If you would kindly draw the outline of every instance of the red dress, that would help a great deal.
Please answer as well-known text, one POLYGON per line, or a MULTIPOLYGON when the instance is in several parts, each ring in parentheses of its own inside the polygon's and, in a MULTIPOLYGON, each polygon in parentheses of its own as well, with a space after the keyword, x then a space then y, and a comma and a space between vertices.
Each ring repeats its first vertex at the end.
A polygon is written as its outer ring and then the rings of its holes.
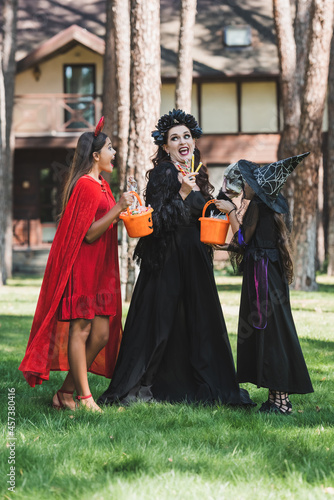
POLYGON ((108 184, 101 177, 102 185, 87 174, 78 180, 58 227, 50 252, 25 356, 19 368, 32 387, 49 379, 50 370, 69 370, 67 353, 68 341, 69 320, 77 318, 93 319, 95 315, 109 316, 110 332, 108 344, 99 353, 88 371, 111 378, 116 361, 122 334, 121 319, 121 302, 118 260, 118 247, 117 224, 112 224, 95 242, 88 244, 83 240, 92 223, 102 217, 116 204, 108 184))
MULTIPOLYGON (((114 315, 116 311, 116 306, 114 290, 119 286, 115 279, 119 280, 119 276, 116 277, 114 267, 114 256, 112 251, 110 251, 115 234, 115 229, 112 224, 99 238, 92 243, 88 243, 83 240, 76 258, 72 267, 70 275, 60 304, 59 315, 60 320, 69 320, 77 318, 93 319, 97 315, 107 316, 114 315)), ((95 216, 95 222, 105 215, 116 203, 107 183, 102 179, 103 184, 101 189, 102 195, 95 216)), ((95 182, 92 177, 84 176, 95 182)))

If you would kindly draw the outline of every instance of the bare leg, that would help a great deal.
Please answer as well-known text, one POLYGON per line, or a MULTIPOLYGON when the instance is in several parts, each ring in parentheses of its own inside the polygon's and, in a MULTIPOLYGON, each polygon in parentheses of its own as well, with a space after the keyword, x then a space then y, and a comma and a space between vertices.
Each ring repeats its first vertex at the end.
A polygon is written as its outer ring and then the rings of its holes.
MULTIPOLYGON (((69 357, 70 369, 60 390, 68 392, 72 392, 76 389, 78 395, 82 396, 86 396, 90 394, 87 376, 87 370, 91 365, 99 352, 107 344, 109 336, 109 317, 103 316, 97 316, 90 322, 83 320, 75 320, 71 322, 69 342, 69 357), (82 359, 78 353, 83 351, 81 344, 77 345, 77 341, 74 342, 73 332, 76 336, 78 330, 83 330, 82 338, 85 344, 85 378, 84 376, 82 359), (80 374, 79 378, 84 383, 77 386, 73 370, 80 365, 80 374), (74 322, 85 322, 88 324, 80 323, 74 330, 72 326, 74 322)), ((54 396, 54 401, 58 397, 65 406, 74 409, 74 402, 72 396, 61 392, 54 396)), ((95 405, 91 397, 90 399, 81 401, 81 404, 89 406, 93 403, 95 405)))
POLYGON ((90 392, 87 375, 86 346, 87 341, 92 329, 92 321, 81 319, 71 320, 69 333, 68 352, 68 357, 70 368, 77 394, 85 396, 89 395, 90 392))
MULTIPOLYGON (((89 368, 98 354, 103 348, 107 344, 109 337, 109 317, 101 316, 97 316, 92 320, 92 325, 91 332, 87 340, 86 347, 86 356, 87 368, 89 368)), ((100 407, 96 404, 92 397, 90 399, 84 399, 80 400, 80 404, 96 410, 101 411, 100 407)))

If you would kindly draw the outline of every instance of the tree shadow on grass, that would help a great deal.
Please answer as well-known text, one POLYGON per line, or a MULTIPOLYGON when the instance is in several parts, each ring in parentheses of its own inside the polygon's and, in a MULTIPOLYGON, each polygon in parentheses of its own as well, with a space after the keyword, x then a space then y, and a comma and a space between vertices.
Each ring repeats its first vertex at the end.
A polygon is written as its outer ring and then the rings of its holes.
MULTIPOLYGON (((82 414, 74 421, 68 421, 66 427, 59 426, 50 430, 55 441, 61 440, 57 447, 49 446, 43 449, 43 462, 55 464, 51 471, 47 469, 43 478, 45 486, 61 493, 67 484, 66 497, 71 492, 88 496, 90 489, 92 494, 112 484, 116 484, 114 477, 127 483, 145 477, 145 481, 174 471, 179 477, 193 475, 207 481, 228 481, 234 484, 251 482, 261 479, 282 481, 289 475, 303 477, 303 485, 319 486, 324 478, 331 476, 330 465, 334 458, 334 453, 321 430, 328 422, 321 420, 319 414, 288 417, 277 415, 266 415, 223 408, 162 404, 150 407, 142 403, 130 407, 119 415, 114 407, 99 419, 82 414), (71 461, 81 466, 73 466, 73 470, 61 467, 60 456, 66 456, 71 441, 71 461), (80 437, 90 419, 94 421, 94 432, 89 431, 84 442, 80 437), (71 431, 71 425, 74 432, 82 432, 72 440, 71 432, 64 433, 65 428, 71 431), (88 474, 90 478, 89 482, 81 480, 88 474), (110 424, 112 428, 112 442, 110 436, 110 424), (55 451, 59 458, 55 460, 55 451)), ((20 450, 20 459, 24 462, 25 492, 34 491, 34 478, 41 467, 39 449, 43 436, 37 441, 30 435, 29 444, 20 450)), ((37 426, 36 433, 40 433, 37 426)))
POLYGON ((241 284, 217 284, 217 288, 218 292, 237 292, 241 294, 241 284))
POLYGON ((8 282, 7 286, 12 288, 19 287, 29 287, 34 286, 39 287, 41 286, 41 282, 43 278, 43 274, 37 273, 35 274, 14 274, 13 276, 8 282))
POLYGON ((326 284, 318 283, 318 290, 319 292, 330 293, 334 294, 334 284, 326 284))

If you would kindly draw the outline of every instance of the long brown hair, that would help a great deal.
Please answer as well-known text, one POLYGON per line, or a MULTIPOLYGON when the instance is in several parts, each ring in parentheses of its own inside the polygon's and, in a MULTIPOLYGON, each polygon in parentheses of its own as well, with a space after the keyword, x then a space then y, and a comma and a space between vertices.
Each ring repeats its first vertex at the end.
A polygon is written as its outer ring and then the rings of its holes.
POLYGON ((288 284, 291 284, 293 280, 293 264, 291 256, 291 250, 290 241, 287 228, 282 215, 274 211, 274 220, 275 226, 277 233, 278 238, 277 240, 278 246, 280 253, 285 274, 288 284))
POLYGON ((85 132, 79 137, 74 156, 72 161, 63 193, 62 200, 62 210, 60 216, 60 218, 63 214, 73 190, 79 178, 89 173, 92 168, 93 162, 93 152, 100 152, 106 141, 107 135, 101 132, 95 137, 93 132, 85 132))

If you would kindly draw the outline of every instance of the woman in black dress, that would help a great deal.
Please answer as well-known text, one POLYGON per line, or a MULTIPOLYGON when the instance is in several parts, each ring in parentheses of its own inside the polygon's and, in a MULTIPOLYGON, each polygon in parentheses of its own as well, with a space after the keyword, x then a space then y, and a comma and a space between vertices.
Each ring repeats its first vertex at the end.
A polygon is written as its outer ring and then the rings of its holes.
MULTIPOLYGON (((244 182, 244 198, 251 201, 243 217, 242 223, 231 244, 227 249, 233 251, 240 251, 236 260, 243 271, 243 280, 238 330, 237 369, 239 382, 249 382, 269 389, 268 399, 260 408, 260 412, 291 413, 292 406, 288 396, 292 393, 308 393, 313 392, 312 386, 297 335, 291 311, 288 285, 292 282, 293 268, 288 245, 287 231, 282 215, 288 212, 288 206, 283 196, 279 193, 287 177, 308 153, 261 167, 245 160, 240 160, 237 164, 244 182)), ((229 201, 222 201, 216 204, 222 210, 229 210, 233 207, 229 201)))
POLYGON ((110 404, 117 402, 124 404, 138 400, 149 401, 153 399, 161 401, 219 403, 235 405, 252 405, 248 393, 238 385, 229 341, 213 274, 211 248, 200 242, 199 219, 204 205, 211 196, 212 187, 209 182, 206 167, 200 165, 200 155, 194 140, 201 136, 201 130, 193 116, 180 110, 174 110, 167 115, 162 116, 152 136, 159 147, 153 162, 154 168, 148 172, 148 182, 146 190, 146 203, 153 207, 153 234, 140 239, 135 251, 135 257, 140 264, 141 269, 134 291, 126 322, 119 355, 113 377, 109 387, 99 399, 99 403, 110 404), (193 169, 190 167, 194 153, 193 169))

